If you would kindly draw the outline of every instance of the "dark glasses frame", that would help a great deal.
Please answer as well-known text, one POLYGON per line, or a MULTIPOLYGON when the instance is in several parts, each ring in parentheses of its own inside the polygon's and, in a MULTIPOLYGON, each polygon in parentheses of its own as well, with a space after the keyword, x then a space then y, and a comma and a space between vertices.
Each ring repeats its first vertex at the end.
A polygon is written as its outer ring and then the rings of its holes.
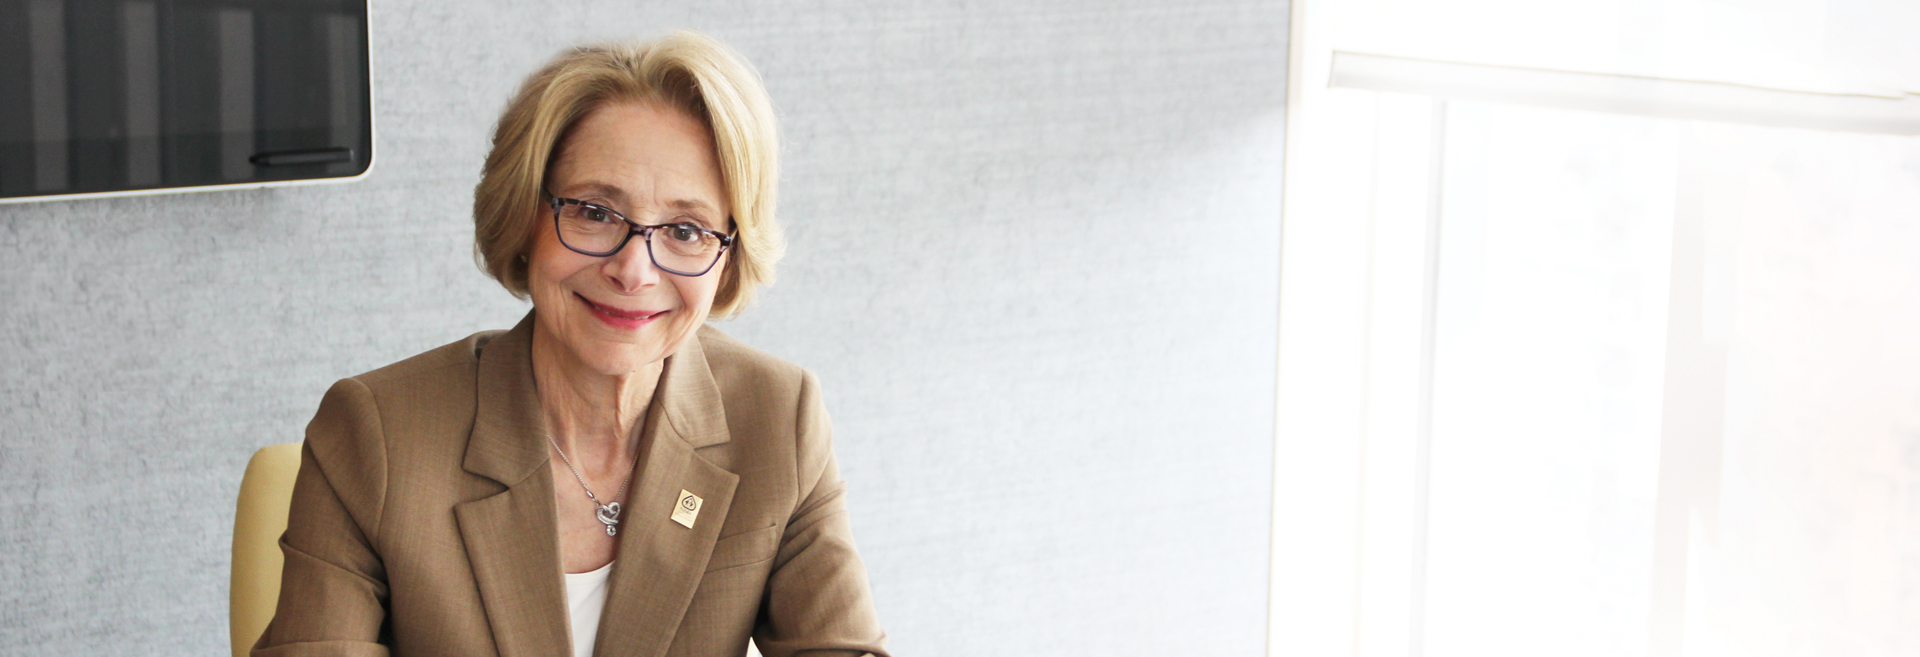
POLYGON ((632 221, 620 212, 599 204, 572 198, 559 197, 547 192, 550 199, 549 204, 553 211, 553 223, 556 234, 563 246, 574 252, 593 257, 610 257, 622 250, 631 240, 634 235, 640 235, 647 246, 648 257, 655 267, 665 272, 688 277, 698 277, 710 272, 720 259, 730 248, 736 239, 734 235, 724 234, 690 223, 674 223, 655 225, 642 225, 632 221), (694 230, 717 239, 720 247, 705 267, 696 272, 682 271, 662 265, 652 250, 651 236, 655 231, 667 227, 680 227, 694 230), (577 205, 587 209, 605 212, 627 224, 629 228, 617 246, 605 252, 596 252, 580 248, 568 243, 560 226, 561 213, 566 205, 577 205))

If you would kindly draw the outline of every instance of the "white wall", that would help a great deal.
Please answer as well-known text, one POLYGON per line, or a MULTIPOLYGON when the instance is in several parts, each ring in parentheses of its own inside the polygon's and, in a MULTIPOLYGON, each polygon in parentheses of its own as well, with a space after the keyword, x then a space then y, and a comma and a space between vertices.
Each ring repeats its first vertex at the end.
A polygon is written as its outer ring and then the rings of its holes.
POLYGON ((525 310, 473 267, 468 207, 490 124, 519 79, 562 46, 587 38, 646 35, 685 25, 731 42, 761 69, 785 124, 783 214, 792 252, 762 303, 723 329, 817 371, 825 385, 858 536, 885 624, 902 655, 1056 655, 1257 654, 1264 645, 1280 167, 1288 9, 1283 2, 805 3, 375 2, 373 30, 378 163, 367 181, 343 185, 21 205, 0 208, 0 602, 0 652, 31 654, 212 654, 226 649, 226 571, 233 498, 245 460, 257 446, 295 440, 330 382, 482 330, 509 327, 525 310))

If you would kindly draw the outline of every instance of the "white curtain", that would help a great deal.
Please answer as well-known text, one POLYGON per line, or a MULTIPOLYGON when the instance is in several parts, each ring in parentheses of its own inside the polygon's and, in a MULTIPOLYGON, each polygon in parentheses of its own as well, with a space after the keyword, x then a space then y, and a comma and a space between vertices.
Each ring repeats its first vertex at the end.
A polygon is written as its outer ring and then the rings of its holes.
POLYGON ((1703 656, 1920 655, 1920 286, 1920 138, 1896 129, 1845 132, 1748 124, 1740 113, 1685 120, 1618 109, 1674 100, 1629 98, 1583 110, 1560 100, 1529 104, 1525 88, 1489 103, 1484 88, 1409 94, 1327 86, 1334 52, 1368 53, 1455 67, 1467 81, 1485 66, 1567 71, 1713 88, 1720 82, 1884 105, 1898 119, 1920 83, 1920 32, 1920 6, 1889 2, 1766 3, 1648 2, 1583 3, 1304 1, 1297 18, 1283 264, 1272 654, 1703 656))

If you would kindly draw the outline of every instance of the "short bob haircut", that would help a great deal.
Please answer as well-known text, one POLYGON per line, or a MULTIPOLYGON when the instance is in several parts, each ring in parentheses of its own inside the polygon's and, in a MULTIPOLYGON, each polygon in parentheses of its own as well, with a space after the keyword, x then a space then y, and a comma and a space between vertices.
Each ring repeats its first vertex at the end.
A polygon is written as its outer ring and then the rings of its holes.
POLYGON ((539 230, 551 230, 544 190, 549 165, 575 123, 604 105, 626 102, 658 102, 702 120, 712 132, 736 237, 714 299, 711 317, 733 316, 750 301, 757 287, 773 282, 773 269, 785 246, 774 216, 778 173, 777 127, 771 103, 755 70, 722 43, 698 33, 680 31, 652 41, 581 46, 563 52, 526 80, 500 119, 474 196, 475 256, 484 270, 518 298, 528 298, 529 255, 539 230))

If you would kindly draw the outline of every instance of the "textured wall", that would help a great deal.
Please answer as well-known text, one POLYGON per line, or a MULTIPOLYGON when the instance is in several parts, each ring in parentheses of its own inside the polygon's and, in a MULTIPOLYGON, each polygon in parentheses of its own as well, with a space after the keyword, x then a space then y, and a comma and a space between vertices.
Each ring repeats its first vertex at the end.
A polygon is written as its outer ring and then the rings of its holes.
POLYGON ((793 245, 780 280, 747 315, 721 328, 817 371, 826 387, 859 538, 894 646, 905 655, 1262 654, 1264 646, 1286 5, 1281 0, 1162 3, 881 2, 659 3, 380 0, 373 4, 378 160, 371 179, 343 185, 0 206, 0 620, 0 651, 37 654, 217 654, 226 649, 226 579, 233 497, 247 456, 260 445, 295 440, 330 382, 484 329, 509 327, 525 310, 471 265, 468 207, 490 124, 517 80, 566 43, 694 27, 733 43, 761 68, 785 123, 784 219, 793 245))

